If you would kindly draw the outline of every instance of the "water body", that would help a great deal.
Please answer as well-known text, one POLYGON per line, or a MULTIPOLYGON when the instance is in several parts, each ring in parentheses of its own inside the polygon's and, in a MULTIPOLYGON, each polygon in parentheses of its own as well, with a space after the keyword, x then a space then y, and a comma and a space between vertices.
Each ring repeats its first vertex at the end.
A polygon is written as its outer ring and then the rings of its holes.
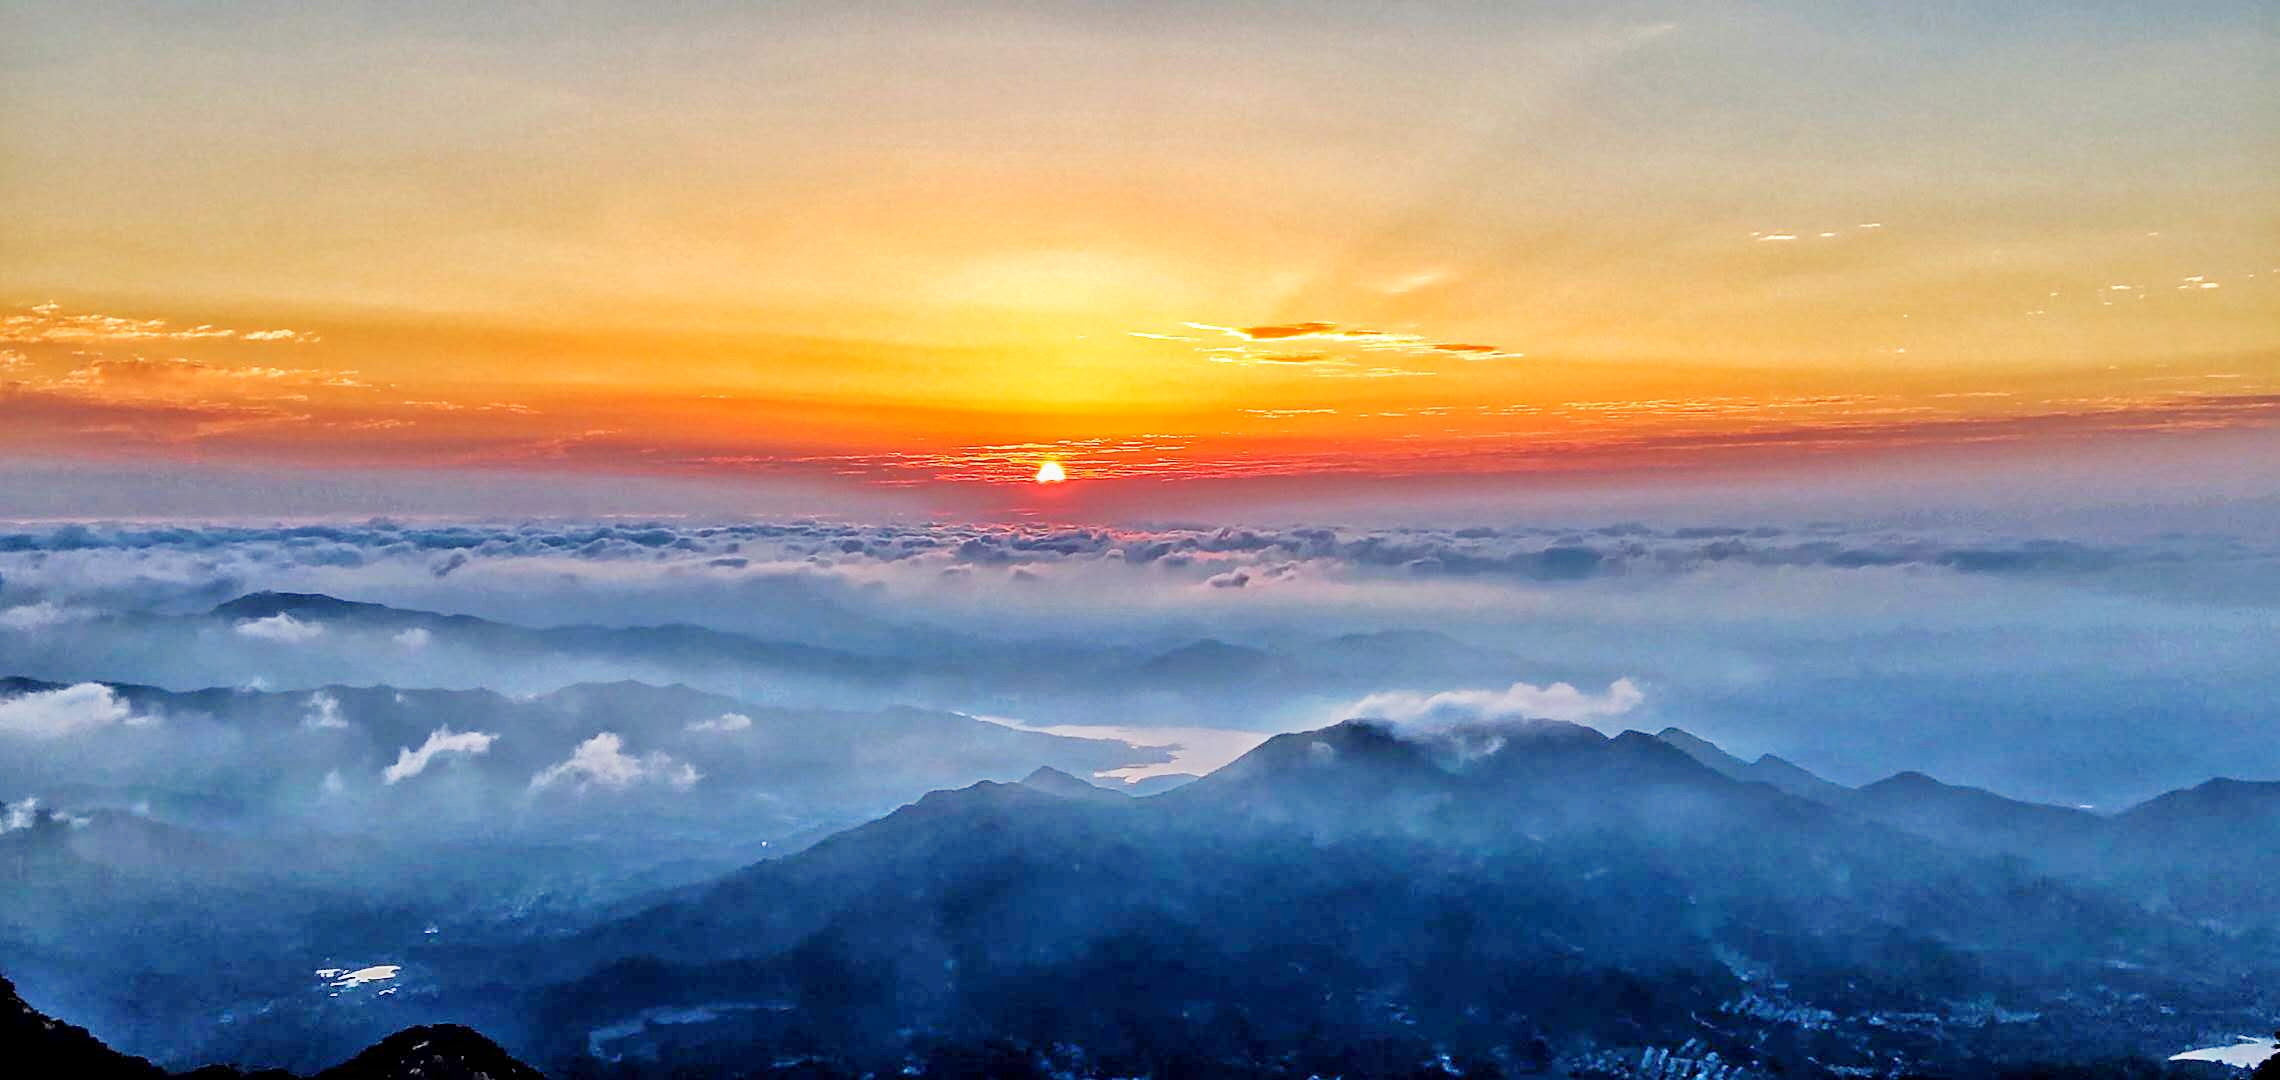
POLYGON ((2280 1052, 2280 1044, 2272 1040, 2241 1036, 2235 1044, 2189 1051, 2174 1055, 2168 1060, 2214 1062, 2245 1070, 2254 1068, 2280 1052))

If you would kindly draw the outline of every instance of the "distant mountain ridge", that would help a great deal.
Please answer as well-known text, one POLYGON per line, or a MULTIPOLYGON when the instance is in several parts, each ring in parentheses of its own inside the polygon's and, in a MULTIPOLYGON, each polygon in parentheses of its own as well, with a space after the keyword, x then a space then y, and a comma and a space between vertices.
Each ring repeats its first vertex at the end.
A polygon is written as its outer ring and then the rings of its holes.
MULTIPOLYGON (((1004 698, 1029 709, 1048 707, 1059 697, 1088 698, 1107 687, 1159 708, 1153 722, 1169 723, 1183 701, 1242 714, 1273 706, 1293 691, 1338 688, 1358 695, 1389 685, 1507 679, 1516 658, 1468 645, 1437 631, 1402 630, 1277 640, 1271 647, 1207 637, 1141 645, 1079 644, 1052 639, 988 638, 907 629, 902 634, 801 637, 798 623, 771 627, 769 635, 671 622, 623 626, 582 624, 535 626, 301 592, 262 591, 242 594, 191 617, 141 616, 137 636, 222 622, 257 639, 269 633, 308 634, 310 645, 355 636, 374 646, 349 666, 376 672, 409 655, 391 635, 425 634, 434 642, 429 657, 493 658, 506 665, 568 660, 648 681, 688 681, 739 694, 756 679, 858 690, 891 701, 983 708, 1004 698), (281 618, 303 626, 261 626, 281 618)), ((384 677, 348 677, 346 669, 329 681, 397 681, 384 677)))
POLYGON ((2053 875, 2112 887, 2150 906, 2237 927, 2280 927, 2280 903, 2275 903, 2268 878, 2280 861, 2280 783, 2220 778, 2153 798, 2111 814, 2023 801, 1981 789, 1948 784, 1919 772, 1905 771, 1856 789, 1835 784, 1771 755, 1746 764, 1709 742, 1675 727, 1656 736, 1709 767, 1737 780, 1762 782, 1830 807, 1964 851, 2019 858, 2053 875))
POLYGON ((629 628, 582 625, 541 628, 524 627, 466 615, 445 614, 342 599, 323 594, 263 591, 247 594, 213 607, 208 614, 215 618, 244 621, 284 617, 305 621, 346 623, 379 630, 425 630, 496 648, 570 656, 600 652, 643 654, 664 651, 686 662, 747 664, 806 675, 819 675, 862 682, 883 680, 892 683, 910 674, 908 662, 892 664, 861 654, 806 644, 771 641, 733 632, 675 623, 629 628))

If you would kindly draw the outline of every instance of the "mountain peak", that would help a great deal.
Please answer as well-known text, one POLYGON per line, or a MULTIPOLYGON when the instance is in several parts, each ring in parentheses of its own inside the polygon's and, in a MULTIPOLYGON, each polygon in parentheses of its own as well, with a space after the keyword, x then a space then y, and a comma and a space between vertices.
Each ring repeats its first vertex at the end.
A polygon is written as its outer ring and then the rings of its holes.
POLYGON ((1309 789, 1323 789, 1318 777, 1327 773, 1353 778, 1372 777, 1387 779, 1426 774, 1444 775, 1422 747, 1401 737, 1390 724, 1375 720, 1349 719, 1325 728, 1274 736, 1233 762, 1180 791, 1186 792, 1221 790, 1283 776, 1309 789))
POLYGON ((1120 801, 1129 797, 1122 793, 1104 788, 1083 779, 1050 766, 1040 766, 1020 782, 1021 786, 1056 796, 1094 800, 1120 801))
POLYGON ((1700 764, 1731 778, 1746 779, 1747 766, 1742 760, 1728 753, 1714 743, 1672 725, 1652 737, 1680 751, 1700 764))
POLYGON ((1682 779, 1717 778, 1722 782, 1733 779, 1722 771, 1699 760, 1682 748, 1658 736, 1635 730, 1626 730, 1608 740, 1607 748, 1634 765, 1651 770, 1659 779, 1682 779))
POLYGON ((1206 637, 1175 648, 1151 658, 1134 669, 1135 673, 1146 678, 1168 678, 1188 680, 1230 681, 1255 677, 1277 667, 1276 657, 1263 650, 1206 637))
POLYGON ((1919 771, 1905 770, 1867 785, 1860 790, 1868 793, 1945 790, 1952 786, 1919 771))
POLYGON ((397 1080, 413 1076, 424 1080, 544 1080, 541 1073, 510 1056, 503 1048, 472 1029, 452 1024, 412 1027, 391 1035, 344 1063, 318 1074, 317 1080, 397 1080))
POLYGON ((2169 792, 2125 811, 2125 816, 2138 820, 2209 815, 2233 816, 2245 813, 2280 814, 2280 781, 2247 781, 2220 776, 2192 787, 2169 792))

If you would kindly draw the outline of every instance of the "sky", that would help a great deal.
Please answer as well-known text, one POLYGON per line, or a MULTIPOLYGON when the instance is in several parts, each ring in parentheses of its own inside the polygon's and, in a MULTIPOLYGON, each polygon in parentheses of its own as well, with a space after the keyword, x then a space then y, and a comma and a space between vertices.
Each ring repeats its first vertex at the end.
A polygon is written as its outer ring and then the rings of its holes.
POLYGON ((1086 518, 1313 500, 1369 506, 1431 489, 1453 498, 1584 481, 1693 487, 1773 474, 1842 490, 1856 469, 1918 470, 1955 481, 2088 459, 2253 488, 2280 418, 2280 19, 2268 4, 1966 3, 948 4, 147 5, 30 0, 0 18, 0 514, 57 514, 56 479, 121 515, 297 508, 292 491, 386 488, 387 511, 511 504, 530 483, 578 492, 556 508, 652 511, 692 490, 716 504, 1086 518), (1048 459, 1070 478, 1051 492, 1032 481, 1048 459))

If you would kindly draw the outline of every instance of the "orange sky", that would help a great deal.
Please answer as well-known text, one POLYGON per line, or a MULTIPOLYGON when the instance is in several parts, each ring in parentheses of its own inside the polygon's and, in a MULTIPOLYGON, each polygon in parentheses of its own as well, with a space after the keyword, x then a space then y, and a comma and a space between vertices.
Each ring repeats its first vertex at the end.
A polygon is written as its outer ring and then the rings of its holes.
POLYGON ((1118 17, 1007 5, 645 15, 609 5, 574 5, 546 20, 348 8, 261 16, 37 6, 9 15, 0 124, 0 452, 41 458, 376 467, 465 466, 811 479, 891 486, 1026 481, 1051 457, 1072 477, 1437 476, 1661 468, 1929 446, 2002 446, 2265 426, 2280 421, 2280 198, 2272 21, 2245 3, 2152 22, 2027 3, 2000 21, 1951 12, 1909 20, 1818 5, 1425 7, 1399 15, 1326 3, 1301 20, 1183 6, 1118 17))

